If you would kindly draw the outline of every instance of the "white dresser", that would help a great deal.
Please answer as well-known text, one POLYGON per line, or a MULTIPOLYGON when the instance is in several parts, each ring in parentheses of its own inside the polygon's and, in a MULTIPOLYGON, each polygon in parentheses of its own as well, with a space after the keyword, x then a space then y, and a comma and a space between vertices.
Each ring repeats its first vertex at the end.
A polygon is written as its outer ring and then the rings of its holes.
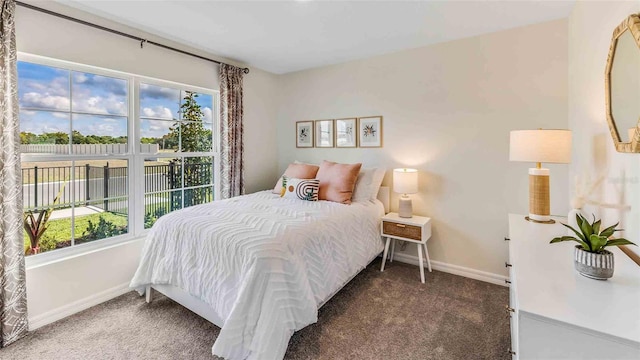
MULTIPOLYGON (((640 268, 617 248, 611 250, 615 255, 615 272, 613 278, 606 281, 593 280, 582 276, 573 269, 573 255, 574 241, 550 245, 549 241, 555 236, 567 235, 567 229, 558 223, 551 225, 535 224, 525 220, 523 215, 509 214, 509 259, 508 263, 510 279, 510 307, 505 310, 511 314, 512 355, 517 359, 640 359, 640 268)), ((556 221, 567 221, 562 218, 555 218, 556 221)))

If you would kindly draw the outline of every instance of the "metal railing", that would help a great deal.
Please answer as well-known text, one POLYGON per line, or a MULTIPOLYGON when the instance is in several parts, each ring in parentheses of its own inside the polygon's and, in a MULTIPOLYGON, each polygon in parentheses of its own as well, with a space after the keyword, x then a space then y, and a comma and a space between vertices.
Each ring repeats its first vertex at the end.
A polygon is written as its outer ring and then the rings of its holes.
MULTIPOLYGON (((40 167, 36 166, 22 169, 23 189, 23 208, 36 211, 53 207, 57 209, 71 207, 75 200, 75 206, 93 206, 108 212, 126 214, 128 210, 128 167, 110 167, 108 161, 105 166, 93 166, 89 165, 40 167), (54 204, 57 194, 61 195, 58 202, 54 204)), ((213 192, 211 187, 196 188, 213 184, 212 173, 213 167, 211 162, 191 163, 170 162, 165 164, 146 165, 144 169, 144 186, 145 198, 145 212, 153 214, 169 212, 181 208, 183 200, 182 184, 185 183, 184 199, 185 207, 213 200, 213 192), (184 166, 184 179, 182 172, 184 166)))

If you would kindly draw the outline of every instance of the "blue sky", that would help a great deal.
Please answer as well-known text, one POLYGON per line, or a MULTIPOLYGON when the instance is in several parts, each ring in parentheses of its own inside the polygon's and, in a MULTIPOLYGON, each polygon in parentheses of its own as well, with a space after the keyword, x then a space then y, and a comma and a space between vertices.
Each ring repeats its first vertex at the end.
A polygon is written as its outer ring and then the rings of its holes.
MULTIPOLYGON (((74 129, 85 135, 101 135, 122 136, 127 134, 128 94, 127 80, 67 70, 25 62, 18 62, 18 93, 21 110, 20 114, 21 130, 38 134, 58 131, 69 132, 71 120, 74 129), (73 110, 91 114, 73 114, 70 119, 68 112, 72 104, 73 110), (70 100, 70 86, 73 96, 70 100)), ((176 89, 140 84, 140 117, 160 118, 169 120, 178 118, 179 101, 185 95, 176 89)), ((141 121, 142 137, 159 137, 167 133, 173 121, 141 121)), ((205 114, 204 122, 211 122, 213 99, 211 95, 199 94, 197 100, 205 114)))

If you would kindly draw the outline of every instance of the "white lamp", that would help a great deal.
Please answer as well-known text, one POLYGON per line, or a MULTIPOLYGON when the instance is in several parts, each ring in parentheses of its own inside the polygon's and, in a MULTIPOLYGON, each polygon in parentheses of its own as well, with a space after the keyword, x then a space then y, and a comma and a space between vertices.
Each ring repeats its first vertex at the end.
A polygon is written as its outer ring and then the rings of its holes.
POLYGON ((537 168, 529 168, 529 216, 525 218, 530 221, 542 223, 555 223, 550 217, 549 169, 542 168, 541 163, 569 163, 571 159, 571 131, 567 130, 528 130, 510 131, 510 161, 533 162, 537 163, 537 168))
POLYGON ((414 169, 401 168, 403 169, 394 169, 393 174, 393 186, 394 192, 403 194, 402 195, 399 200, 399 209, 398 213, 400 217, 407 218, 412 218, 412 202, 408 195, 409 194, 413 194, 418 192, 418 171, 414 169))

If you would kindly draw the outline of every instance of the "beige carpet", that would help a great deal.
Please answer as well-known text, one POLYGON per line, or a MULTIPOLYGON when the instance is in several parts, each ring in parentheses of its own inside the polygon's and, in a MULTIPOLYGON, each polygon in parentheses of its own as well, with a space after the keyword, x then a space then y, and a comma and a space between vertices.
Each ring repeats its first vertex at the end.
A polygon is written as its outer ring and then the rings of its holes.
MULTIPOLYGON (((418 267, 395 262, 388 264, 384 273, 379 272, 379 258, 360 274, 319 311, 319 321, 294 334, 286 354, 286 359, 509 359, 509 321, 504 309, 509 300, 507 288, 436 271, 426 274, 427 284, 420 284, 418 267)), ((217 327, 166 298, 158 296, 149 304, 132 292, 30 333, 27 337, 0 351, 0 359, 62 359, 66 360, 81 359, 212 359, 211 347, 219 331, 217 327)))

